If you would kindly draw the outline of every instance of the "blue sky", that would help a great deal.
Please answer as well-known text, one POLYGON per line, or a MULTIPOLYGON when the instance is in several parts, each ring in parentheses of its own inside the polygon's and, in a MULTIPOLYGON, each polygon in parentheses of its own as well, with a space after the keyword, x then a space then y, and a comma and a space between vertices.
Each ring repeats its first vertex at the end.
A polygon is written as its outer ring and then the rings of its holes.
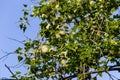
MULTIPOLYGON (((9 0, 11 1, 6 0, 2 0, 0 3, 0 57, 7 54, 4 52, 13 52, 17 47, 22 46, 23 46, 23 45, 15 41, 8 39, 9 38, 17 39, 18 40, 22 41, 27 38, 24 37, 27 36, 34 39, 36 36, 37 30, 35 29, 38 29, 38 24, 37 26, 35 21, 31 21, 34 23, 30 25, 33 26, 28 28, 26 33, 24 34, 19 28, 19 24, 18 22, 19 18, 23 16, 22 12, 21 10, 23 9, 23 5, 24 3, 29 4, 31 5, 28 7, 31 7, 32 3, 31 4, 30 0, 9 0)), ((0 78, 4 77, 8 78, 12 75, 11 74, 4 65, 7 64, 9 66, 13 66, 17 64, 17 59, 16 55, 13 54, 13 55, 8 56, 8 58, 3 58, 5 59, 0 60, 0 78)), ((10 69, 14 72, 18 70, 26 71, 25 70, 25 68, 23 67, 19 68, 12 68, 10 69)))
MULTIPOLYGON (((4 52, 13 52, 17 47, 22 46, 23 46, 23 45, 15 41, 8 39, 8 37, 22 41, 26 39, 25 36, 27 36, 34 39, 36 38, 37 30, 39 27, 37 26, 39 26, 38 22, 40 21, 37 20, 31 20, 30 22, 32 21, 31 27, 28 28, 26 33, 24 34, 19 28, 19 24, 18 22, 19 18, 23 16, 22 12, 21 11, 23 8, 23 4, 26 3, 30 5, 29 7, 31 7, 32 3, 31 4, 30 0, 8 0, 10 1, 6 0, 1 0, 0 5, 0 57, 7 54, 4 52)), ((17 59, 16 55, 12 54, 14 55, 7 56, 9 57, 1 60, 0 61, 0 78, 4 77, 8 78, 12 75, 11 74, 4 65, 7 64, 8 66, 13 66, 17 64, 17 59)), ((24 66, 19 67, 21 68, 15 68, 15 67, 13 68, 11 67, 11 70, 14 72, 18 70, 25 72, 26 71, 24 66)), ((103 74, 103 78, 99 78, 99 80, 109 80, 109 77, 107 75, 103 74)), ((110 72, 115 76, 120 78, 119 76, 120 74, 117 74, 117 72, 110 72)))

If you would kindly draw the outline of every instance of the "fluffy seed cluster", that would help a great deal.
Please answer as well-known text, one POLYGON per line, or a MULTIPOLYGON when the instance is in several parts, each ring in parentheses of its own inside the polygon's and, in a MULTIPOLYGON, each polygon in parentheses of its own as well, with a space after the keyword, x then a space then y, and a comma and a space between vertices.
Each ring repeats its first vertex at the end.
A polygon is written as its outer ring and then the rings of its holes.
POLYGON ((64 60, 62 60, 61 63, 63 66, 66 66, 66 61, 64 60))
POLYGON ((47 45, 43 45, 41 48, 41 51, 44 53, 48 52, 48 46, 47 45))

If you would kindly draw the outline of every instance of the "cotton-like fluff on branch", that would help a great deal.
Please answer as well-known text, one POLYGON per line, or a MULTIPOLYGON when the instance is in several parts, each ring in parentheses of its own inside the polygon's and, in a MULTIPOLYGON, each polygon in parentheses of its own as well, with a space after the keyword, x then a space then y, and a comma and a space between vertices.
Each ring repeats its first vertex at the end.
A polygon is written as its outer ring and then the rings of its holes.
POLYGON ((48 51, 48 46, 46 45, 42 45, 41 50, 43 53, 49 52, 48 51))

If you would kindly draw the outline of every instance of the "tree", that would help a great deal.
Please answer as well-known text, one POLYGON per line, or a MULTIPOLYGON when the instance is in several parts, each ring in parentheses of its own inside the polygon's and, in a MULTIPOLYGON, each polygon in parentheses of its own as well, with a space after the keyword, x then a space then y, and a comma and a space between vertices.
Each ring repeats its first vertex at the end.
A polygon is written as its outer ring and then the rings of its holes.
POLYGON ((24 5, 25 9, 23 10, 24 12, 24 17, 20 19, 21 23, 20 25, 20 29, 21 29, 25 32, 29 23, 29 17, 33 18, 37 17, 41 20, 39 24, 40 24, 40 30, 38 30, 38 39, 34 40, 26 41, 24 44, 24 48, 19 47, 15 52, 20 55, 18 57, 19 62, 24 61, 24 64, 27 65, 28 69, 28 73, 27 73, 23 76, 22 76, 18 78, 24 79, 28 79, 28 77, 34 80, 35 79, 51 79, 68 80, 76 77, 81 80, 90 80, 92 79, 97 80, 97 75, 102 76, 102 73, 105 72, 109 75, 109 71, 113 71, 115 70, 120 71, 120 22, 120 18, 119 14, 111 14, 117 10, 120 4, 120 0, 40 0, 38 4, 34 6, 33 7, 32 11, 29 12, 27 9, 27 5, 24 5), (92 78, 92 74, 96 74, 94 73, 98 74, 92 78), (108 63, 114 63, 110 65, 108 63))

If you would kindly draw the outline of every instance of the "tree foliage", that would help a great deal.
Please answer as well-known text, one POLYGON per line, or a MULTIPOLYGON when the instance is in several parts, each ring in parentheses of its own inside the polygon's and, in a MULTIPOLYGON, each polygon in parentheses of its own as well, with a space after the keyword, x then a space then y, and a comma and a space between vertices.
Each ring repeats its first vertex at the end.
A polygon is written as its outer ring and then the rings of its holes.
POLYGON ((28 18, 30 17, 34 18, 37 17, 41 20, 39 24, 40 26, 40 30, 38 30, 38 39, 36 40, 25 41, 24 48, 19 47, 15 52, 20 55, 18 57, 18 61, 20 62, 24 60, 24 64, 27 65, 28 69, 28 73, 27 73, 23 76, 22 76, 18 78, 24 79, 28 79, 28 77, 32 79, 32 80, 39 79, 48 79, 52 78, 53 79, 66 80, 71 79, 76 77, 81 80, 90 80, 92 79, 97 80, 96 76, 92 77, 91 75, 95 73, 99 75, 100 77, 103 72, 109 73, 107 72, 116 70, 120 71, 119 67, 120 63, 120 18, 119 14, 112 14, 119 8, 120 2, 120 0, 40 0, 38 4, 34 6, 33 5, 32 13, 27 10, 26 11, 27 5, 24 5, 25 8, 24 13, 24 17, 19 19, 21 22, 20 27, 24 32, 26 31, 28 22, 28 18))

